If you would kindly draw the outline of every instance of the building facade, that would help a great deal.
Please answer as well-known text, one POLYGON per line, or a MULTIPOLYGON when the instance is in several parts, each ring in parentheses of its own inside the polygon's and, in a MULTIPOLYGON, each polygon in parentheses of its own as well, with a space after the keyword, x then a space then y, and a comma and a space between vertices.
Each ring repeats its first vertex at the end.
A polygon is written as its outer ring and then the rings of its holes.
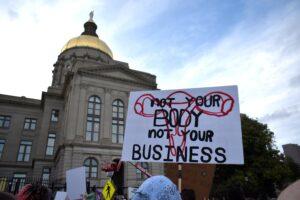
MULTIPOLYGON (((98 36, 96 32, 97 26, 91 18, 84 26, 84 32, 78 37, 72 39, 67 42, 54 65, 52 83, 46 92, 42 92, 42 100, 5 95, 0 95, 0 177, 13 177, 22 181, 27 177, 40 177, 44 180, 50 180, 61 183, 65 183, 66 170, 82 166, 86 166, 86 174, 92 184, 102 188, 108 178, 106 173, 100 169, 104 165, 120 159, 121 155, 129 92, 139 90, 157 90, 156 77, 152 74, 130 69, 127 63, 115 60, 110 49, 98 36)), ((130 164, 124 164, 115 179, 122 188, 137 187, 145 177, 130 164)), ((164 168, 162 164, 154 163, 141 163, 152 174, 164 174, 164 168)))
POLYGON ((284 151, 285 156, 286 156, 290 158, 298 165, 298 166, 300 170, 300 146, 297 144, 286 144, 282 146, 284 151))

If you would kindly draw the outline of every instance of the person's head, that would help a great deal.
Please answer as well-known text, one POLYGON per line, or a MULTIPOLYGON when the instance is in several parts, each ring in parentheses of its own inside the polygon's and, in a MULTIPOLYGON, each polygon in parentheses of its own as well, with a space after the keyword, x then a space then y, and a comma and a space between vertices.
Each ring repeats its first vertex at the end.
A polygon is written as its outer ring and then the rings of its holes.
POLYGON ((40 184, 35 183, 33 184, 28 184, 23 187, 19 192, 17 196, 17 200, 48 200, 51 198, 51 194, 50 190, 46 187, 40 184))
POLYGON ((138 188, 133 197, 133 200, 158 200, 156 199, 163 200, 181 200, 180 194, 176 187, 172 182, 171 180, 164 176, 152 176, 143 182, 141 186, 138 188))
POLYGON ((15 196, 9 193, 4 192, 0 192, 0 200, 3 200, 1 199, 6 200, 15 200, 16 199, 15 196))

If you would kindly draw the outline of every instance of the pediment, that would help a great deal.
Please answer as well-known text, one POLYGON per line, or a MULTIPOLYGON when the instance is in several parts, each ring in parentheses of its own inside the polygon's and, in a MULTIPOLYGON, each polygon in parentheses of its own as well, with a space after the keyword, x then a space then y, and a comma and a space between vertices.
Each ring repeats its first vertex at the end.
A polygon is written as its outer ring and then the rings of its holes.
POLYGON ((146 73, 140 72, 133 70, 130 69, 126 67, 120 66, 103 66, 99 67, 95 67, 83 68, 78 71, 89 75, 95 76, 99 76, 113 79, 115 80, 119 80, 132 82, 141 83, 149 85, 156 85, 155 78, 154 79, 151 77, 147 77, 146 73))
POLYGON ((107 76, 113 77, 115 78, 124 79, 132 81, 141 81, 141 79, 132 75, 133 74, 130 74, 124 71, 101 71, 101 74, 107 76))

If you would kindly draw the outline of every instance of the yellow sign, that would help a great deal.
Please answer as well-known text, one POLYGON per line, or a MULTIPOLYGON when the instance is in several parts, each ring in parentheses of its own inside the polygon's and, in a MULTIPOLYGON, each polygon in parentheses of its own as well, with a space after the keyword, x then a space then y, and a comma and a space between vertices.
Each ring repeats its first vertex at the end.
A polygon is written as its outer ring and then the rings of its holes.
POLYGON ((103 196, 105 200, 112 200, 114 195, 116 191, 116 189, 112 181, 110 180, 108 180, 105 184, 105 185, 102 191, 103 196))

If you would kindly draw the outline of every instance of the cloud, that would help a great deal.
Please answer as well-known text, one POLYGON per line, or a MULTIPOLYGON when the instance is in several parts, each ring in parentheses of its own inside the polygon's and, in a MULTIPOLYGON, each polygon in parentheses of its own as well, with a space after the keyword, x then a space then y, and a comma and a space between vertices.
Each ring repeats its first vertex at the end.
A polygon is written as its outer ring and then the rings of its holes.
POLYGON ((270 114, 268 114, 260 118, 261 121, 266 122, 270 122, 272 121, 285 119, 290 117, 296 114, 298 114, 299 110, 297 106, 292 106, 292 107, 284 109, 277 110, 270 114))
POLYGON ((18 13, 12 9, 10 9, 8 10, 8 14, 10 18, 11 20, 12 18, 12 20, 17 18, 18 17, 18 13))
POLYGON ((241 101, 246 103, 241 105, 242 111, 250 114, 256 117, 262 116, 266 111, 270 111, 276 108, 289 94, 288 81, 293 74, 300 70, 300 41, 298 38, 300 30, 294 28, 299 24, 300 15, 297 9, 292 10, 291 6, 286 6, 283 13, 269 13, 265 19, 262 19, 256 23, 255 28, 249 25, 250 22, 245 19, 235 26, 229 34, 223 38, 215 45, 205 49, 199 49, 200 53, 192 58, 184 65, 180 69, 171 71, 168 75, 159 75, 158 80, 162 88, 176 88, 205 86, 224 85, 238 85, 239 87, 241 101), (298 43, 293 48, 293 53, 285 54, 293 43, 298 43), (288 33, 293 29, 293 34, 288 33), (172 80, 176 80, 175 84, 172 80))
POLYGON ((299 87, 300 85, 300 74, 299 74, 295 76, 290 79, 290 86, 293 87, 299 87))
POLYGON ((300 22, 299 3, 292 2, 283 6, 279 9, 267 12, 264 18, 256 19, 254 24, 253 18, 241 18, 240 22, 226 35, 215 44, 211 46, 201 47, 197 49, 199 53, 190 58, 181 68, 173 69, 168 73, 158 73, 158 82, 161 89, 190 88, 223 85, 238 85, 239 89, 240 106, 241 112, 246 113, 252 117, 262 119, 268 122, 270 126, 278 137, 277 145, 287 140, 287 135, 283 136, 281 134, 289 134, 288 138, 298 138, 296 142, 300 143, 297 131, 293 130, 293 124, 296 123, 300 124, 300 118, 293 117, 297 115, 295 108, 299 103, 300 91, 290 87, 291 84, 294 85, 299 83, 299 76, 294 76, 300 72, 300 29, 295 28, 300 22))
MULTIPOLYGON (((120 60, 127 61, 127 57, 122 52, 124 49, 124 45, 131 46, 125 43, 119 44, 118 39, 121 35, 137 29, 146 25, 155 19, 169 7, 169 1, 127 1, 122 3, 119 1, 113 1, 109 2, 92 0, 87 0, 45 1, 31 1, 10 1, 6 3, 0 3, 0 23, 2 28, 0 32, 0 42, 1 46, 0 50, 1 60, 0 70, 6 74, 0 78, 0 93, 26 97, 40 98, 42 89, 44 92, 51 83, 52 72, 52 66, 65 43, 70 39, 79 35, 83 30, 83 23, 88 20, 88 14, 91 10, 95 10, 95 20, 98 25, 98 34, 113 50, 115 58, 120 60), (110 17, 110 20, 102 20, 110 17), (9 89, 6 85, 10 85, 9 89), (22 83, 22 88, 19 84, 22 83)), ((125 42, 127 38, 123 38, 125 42)))
POLYGON ((163 1, 157 0, 145 1, 141 1, 129 0, 119 8, 117 14, 114 18, 113 23, 111 23, 111 25, 108 30, 111 34, 118 35, 130 30, 135 29, 148 23, 149 23, 156 18, 168 8, 169 6, 170 1, 169 0, 163 1))
POLYGON ((0 37, 0 46, 1 63, 0 68, 1 72, 0 87, 0 93, 19 96, 25 96, 35 98, 41 98, 41 92, 46 90, 51 83, 52 72, 52 66, 56 59, 62 47, 69 39, 78 35, 82 32, 84 20, 88 20, 88 13, 96 7, 100 11, 102 7, 101 2, 90 0, 79 0, 75 1, 67 0, 65 1, 18 1, 12 2, 10 1, 6 4, 0 5, 0 22, 1 26, 0 37))

